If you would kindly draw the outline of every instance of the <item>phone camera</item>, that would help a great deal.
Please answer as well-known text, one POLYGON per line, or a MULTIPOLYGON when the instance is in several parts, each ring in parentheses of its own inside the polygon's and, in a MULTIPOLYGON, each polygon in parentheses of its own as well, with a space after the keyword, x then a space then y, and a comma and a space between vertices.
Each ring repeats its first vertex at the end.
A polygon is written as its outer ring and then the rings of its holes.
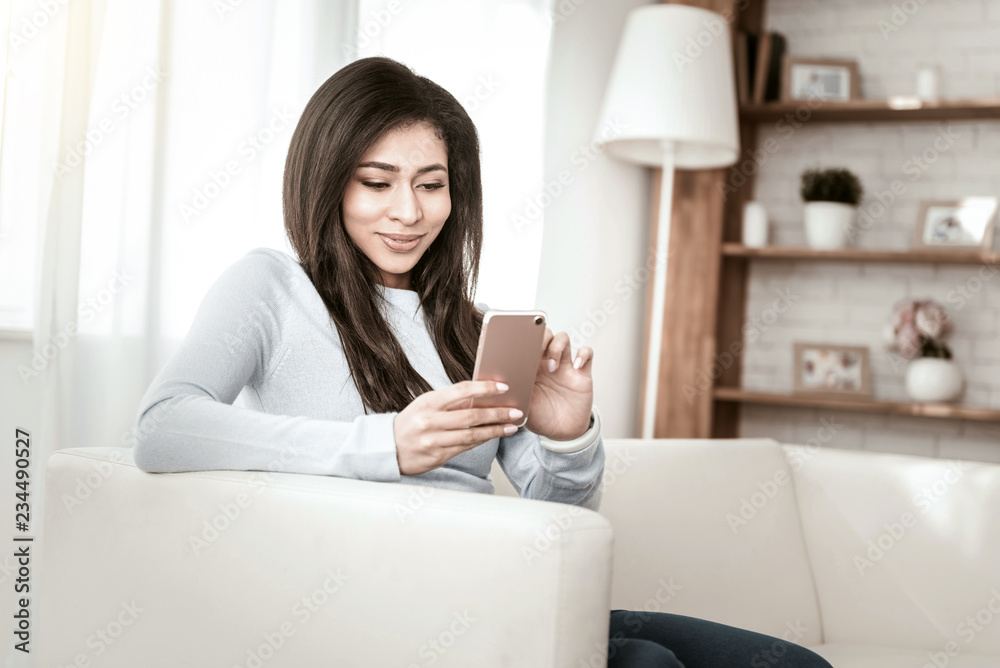
POLYGON ((537 325, 543 324, 544 323, 544 319, 540 316, 536 316, 535 323, 537 325))

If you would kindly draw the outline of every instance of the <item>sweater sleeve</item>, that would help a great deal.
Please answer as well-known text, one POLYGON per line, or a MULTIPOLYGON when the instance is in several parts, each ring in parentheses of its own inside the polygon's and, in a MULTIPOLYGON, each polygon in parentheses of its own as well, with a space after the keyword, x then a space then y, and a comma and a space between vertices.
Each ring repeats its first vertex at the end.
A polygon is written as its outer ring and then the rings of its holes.
POLYGON ((135 462, 140 469, 149 472, 177 472, 199 470, 239 470, 272 471, 326 475, 378 481, 400 481, 393 430, 394 413, 365 414, 345 422, 271 414, 231 405, 246 385, 264 380, 274 369, 283 351, 282 329, 291 301, 289 280, 303 280, 286 272, 279 259, 254 249, 224 271, 207 292, 182 343, 145 392, 136 416, 135 462))
MULTIPOLYGON (((594 430, 592 443, 574 453, 556 453, 543 447, 537 434, 521 426, 513 435, 500 437, 497 455, 497 459, 502 470, 522 498, 551 501, 581 506, 595 511, 599 509, 602 496, 601 485, 605 461, 603 441, 600 430, 594 430)), ((484 313, 490 309, 486 303, 479 302, 475 305, 484 313)))
POLYGON ((571 453, 556 453, 546 449, 541 445, 538 435, 521 426, 513 435, 500 437, 497 458, 501 468, 521 497, 576 505, 598 511, 602 495, 601 485, 605 461, 603 441, 600 431, 595 431, 593 442, 579 451, 571 453))

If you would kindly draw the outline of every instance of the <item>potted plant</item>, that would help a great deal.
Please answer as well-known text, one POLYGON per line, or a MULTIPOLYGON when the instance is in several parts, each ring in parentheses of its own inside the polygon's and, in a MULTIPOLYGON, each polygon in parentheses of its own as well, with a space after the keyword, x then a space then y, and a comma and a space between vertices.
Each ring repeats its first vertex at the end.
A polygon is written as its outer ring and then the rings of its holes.
POLYGON ((804 218, 806 234, 809 245, 815 249, 836 249, 844 247, 851 232, 851 228, 863 190, 859 180, 853 173, 844 168, 828 168, 826 169, 810 169, 802 172, 800 193, 805 205, 804 218))
POLYGON ((952 358, 952 353, 943 339, 951 332, 952 324, 943 307, 931 299, 918 300, 908 299, 897 303, 894 307, 891 323, 886 327, 885 335, 887 346, 909 360, 906 377, 906 389, 912 400, 922 402, 941 402, 954 400, 961 394, 964 383, 963 374, 952 358))

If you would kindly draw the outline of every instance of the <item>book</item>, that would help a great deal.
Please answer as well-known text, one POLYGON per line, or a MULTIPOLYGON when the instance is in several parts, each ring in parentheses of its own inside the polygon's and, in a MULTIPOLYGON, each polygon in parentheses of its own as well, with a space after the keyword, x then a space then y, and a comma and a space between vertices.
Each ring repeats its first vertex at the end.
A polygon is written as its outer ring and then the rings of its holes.
POLYGON ((735 60, 737 91, 737 98, 740 105, 744 104, 750 100, 750 80, 748 42, 748 34, 744 31, 740 31, 736 33, 735 48, 735 60))
POLYGON ((782 62, 787 48, 787 39, 779 33, 769 31, 760 35, 757 40, 756 57, 753 66, 754 71, 752 100, 756 104, 779 100, 781 95, 782 62))
POLYGON ((767 83, 765 87, 764 96, 764 101, 778 101, 781 97, 783 69, 782 65, 787 46, 787 42, 784 36, 779 33, 771 33, 771 47, 769 55, 768 68, 767 83))
POLYGON ((758 37, 755 64, 755 68, 752 99, 755 104, 761 104, 764 102, 768 76, 770 56, 772 45, 772 37, 773 33, 765 32, 758 37))

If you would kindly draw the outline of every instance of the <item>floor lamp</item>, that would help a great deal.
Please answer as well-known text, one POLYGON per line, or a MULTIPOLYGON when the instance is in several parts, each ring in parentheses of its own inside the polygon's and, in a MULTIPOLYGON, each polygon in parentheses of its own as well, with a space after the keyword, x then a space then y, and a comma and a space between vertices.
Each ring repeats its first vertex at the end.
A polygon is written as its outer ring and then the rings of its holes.
POLYGON ((730 29, 724 17, 704 9, 676 4, 660 4, 638 7, 629 13, 605 94, 594 140, 616 158, 648 166, 662 168, 651 327, 645 385, 642 438, 653 438, 663 332, 674 169, 708 169, 732 165, 740 154, 730 29))

